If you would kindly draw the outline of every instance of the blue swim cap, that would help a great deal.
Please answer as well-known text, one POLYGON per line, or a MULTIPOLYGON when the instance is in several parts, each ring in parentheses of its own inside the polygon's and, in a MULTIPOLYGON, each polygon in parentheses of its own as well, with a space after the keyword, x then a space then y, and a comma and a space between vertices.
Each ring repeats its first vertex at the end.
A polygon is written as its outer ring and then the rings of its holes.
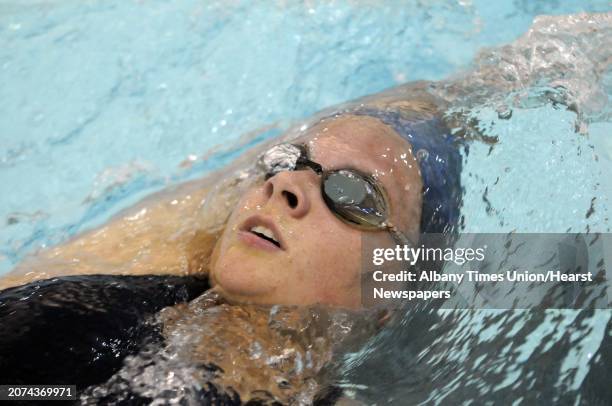
POLYGON ((350 112, 349 114, 369 116, 376 118, 393 128, 398 134, 412 145, 413 153, 419 164, 423 185, 423 203, 421 221, 421 233, 446 233, 454 231, 459 221, 462 198, 461 178, 462 158, 459 150, 460 144, 440 119, 434 118, 419 120, 404 118, 400 112, 393 110, 378 110, 370 108, 361 108, 350 112))

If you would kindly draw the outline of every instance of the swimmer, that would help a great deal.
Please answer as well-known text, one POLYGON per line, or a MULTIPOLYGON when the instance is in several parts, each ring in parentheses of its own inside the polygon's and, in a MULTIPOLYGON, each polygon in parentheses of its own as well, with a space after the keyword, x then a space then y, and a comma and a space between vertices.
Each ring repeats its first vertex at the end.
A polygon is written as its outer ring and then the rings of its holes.
MULTIPOLYGON (((244 191, 222 227, 211 227, 210 223, 225 219, 224 205, 234 197, 231 190, 224 190, 212 197, 210 192, 219 174, 156 194, 97 229, 76 237, 65 244, 46 250, 27 260, 0 282, 2 288, 62 275, 108 274, 121 275, 206 275, 222 295, 236 302, 297 305, 324 304, 354 308, 360 305, 360 247, 362 237, 367 236, 383 246, 389 241, 406 240, 416 243, 421 232, 442 232, 451 230, 458 221, 461 196, 460 178, 461 160, 456 141, 441 115, 446 104, 428 93, 428 83, 418 83, 394 89, 328 110, 315 117, 311 126, 292 139, 291 134, 245 156, 246 166, 255 165, 265 180, 244 191), (298 145, 300 158, 312 164, 263 169, 261 159, 274 154, 279 144, 298 145), (354 181, 357 188, 367 189, 365 201, 343 206, 333 199, 334 181, 354 181), (355 217, 354 210, 378 210, 378 215, 355 217)), ((237 178, 241 163, 225 171, 237 178)), ((233 178, 220 186, 232 189, 233 178)))
MULTIPOLYGON (((164 278, 178 276, 204 278, 213 289, 215 300, 198 300, 223 305, 216 313, 207 333, 234 343, 241 342, 239 332, 228 338, 227 326, 240 318, 247 305, 325 306, 356 311, 363 307, 361 292, 361 247, 364 236, 375 245, 417 244, 421 233, 452 232, 458 223, 461 200, 459 139, 451 134, 442 114, 445 103, 428 92, 429 84, 420 81, 319 113, 304 130, 294 131, 246 155, 227 171, 225 179, 214 185, 219 173, 154 195, 95 230, 80 235, 65 244, 48 249, 27 260, 1 282, 11 295, 26 295, 30 286, 34 292, 47 289, 54 297, 61 296, 62 281, 73 284, 75 275, 92 275, 76 280, 83 297, 99 297, 101 284, 116 284, 120 276, 149 277, 134 295, 137 299, 148 293, 155 312, 168 305, 178 304, 163 317, 163 336, 169 343, 181 327, 175 320, 199 318, 202 311, 178 303, 192 299, 193 295, 159 301, 154 291, 164 278)), ((245 357, 236 346, 226 345, 218 362, 230 383, 222 387, 241 388, 237 398, 251 401, 258 388, 239 372, 242 365, 249 365, 264 377, 282 373, 272 366, 270 372, 245 357)), ((131 348, 126 325, 137 322, 131 319, 119 329, 89 327, 88 336, 96 338, 98 333, 108 341, 126 343, 124 348, 131 348)), ((106 365, 91 380, 81 371, 80 389, 100 382, 117 372, 117 364, 106 365)), ((324 356, 317 369, 288 377, 285 382, 309 382, 331 358, 324 356)), ((298 391, 298 384, 291 396, 277 384, 265 391, 274 399, 288 401, 298 391)), ((257 342, 272 350, 288 339, 274 334, 257 342)), ((266 324, 270 316, 252 308, 246 313, 266 324)), ((70 348, 86 347, 90 341, 75 339, 70 348)), ((193 344, 194 353, 215 355, 201 349, 202 344, 193 344)), ((122 303, 105 303, 107 314, 122 303)), ((36 309, 57 309, 46 301, 36 309)), ((182 284, 194 291, 192 279, 182 284)), ((42 330, 35 339, 48 339, 42 330)), ((65 336, 51 341, 66 344, 65 336)), ((125 350, 119 358, 135 353, 125 350)), ((249 345, 250 335, 239 348, 249 345)), ((22 319, 32 312, 22 311, 22 319)), ((31 369, 24 376, 32 377, 31 369)))

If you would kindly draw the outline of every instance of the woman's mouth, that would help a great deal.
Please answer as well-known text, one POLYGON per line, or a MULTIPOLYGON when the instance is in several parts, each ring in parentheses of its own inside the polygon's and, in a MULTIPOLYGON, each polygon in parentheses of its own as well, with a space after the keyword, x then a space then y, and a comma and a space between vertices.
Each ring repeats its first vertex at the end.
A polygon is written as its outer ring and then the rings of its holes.
POLYGON ((253 216, 246 220, 240 228, 238 235, 243 242, 255 248, 263 249, 269 251, 285 250, 285 247, 278 231, 274 223, 269 219, 259 216, 253 216))
POLYGON ((262 226, 256 226, 251 228, 250 232, 258 236, 259 237, 271 242, 275 245, 280 248, 280 244, 274 236, 274 235, 273 231, 266 227, 262 226))

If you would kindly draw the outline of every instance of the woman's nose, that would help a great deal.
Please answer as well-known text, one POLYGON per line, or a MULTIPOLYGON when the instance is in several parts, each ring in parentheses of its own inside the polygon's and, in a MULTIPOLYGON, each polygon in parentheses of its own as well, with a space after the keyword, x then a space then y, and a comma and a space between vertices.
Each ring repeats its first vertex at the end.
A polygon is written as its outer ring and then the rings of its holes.
POLYGON ((300 218, 307 214, 310 208, 310 200, 306 191, 307 181, 307 173, 299 172, 281 172, 268 179, 264 185, 264 191, 268 200, 273 201, 295 218, 300 218))

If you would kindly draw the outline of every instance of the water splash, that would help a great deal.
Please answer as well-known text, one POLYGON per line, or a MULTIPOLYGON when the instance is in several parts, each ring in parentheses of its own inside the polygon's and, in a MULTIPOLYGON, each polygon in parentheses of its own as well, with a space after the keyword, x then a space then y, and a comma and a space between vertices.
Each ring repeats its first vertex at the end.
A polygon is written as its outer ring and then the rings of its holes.
POLYGON ((201 401, 203 396, 217 396, 226 400, 273 402, 304 405, 312 404, 316 396, 325 389, 325 378, 329 376, 331 366, 340 352, 350 348, 354 349, 373 333, 373 313, 350 312, 319 307, 303 308, 276 306, 270 307, 227 304, 212 290, 190 303, 167 308, 157 317, 163 339, 151 344, 137 355, 126 360, 124 367, 105 384, 88 389, 81 399, 86 404, 116 397, 123 400, 135 395, 143 398, 172 403, 201 401))
POLYGON ((612 63, 612 13, 584 14, 564 16, 540 16, 535 18, 532 27, 516 41, 508 45, 479 52, 470 71, 459 74, 436 87, 436 92, 456 107, 471 107, 485 103, 492 105, 505 102, 510 106, 532 108, 547 103, 559 104, 579 114, 584 121, 610 120, 610 78, 612 63))

